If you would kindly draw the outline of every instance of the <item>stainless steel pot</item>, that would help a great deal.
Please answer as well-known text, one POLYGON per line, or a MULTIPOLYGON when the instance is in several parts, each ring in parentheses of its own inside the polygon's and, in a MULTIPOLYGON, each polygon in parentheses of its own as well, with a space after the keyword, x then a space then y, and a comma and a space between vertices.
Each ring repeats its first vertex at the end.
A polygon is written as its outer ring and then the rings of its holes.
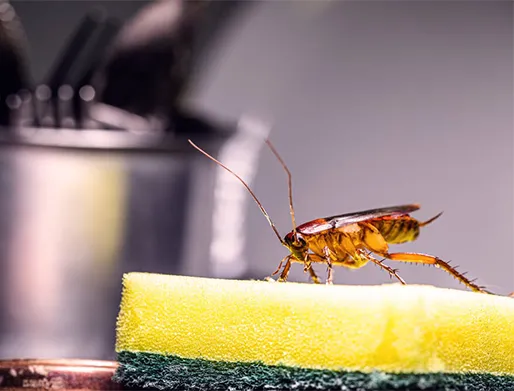
MULTIPOLYGON (((225 202, 223 214, 235 212, 243 220, 245 207, 239 201, 223 198, 224 186, 219 177, 219 168, 191 147, 185 139, 167 139, 161 135, 137 135, 121 132, 40 129, 36 131, 26 129, 22 132, 0 134, 0 298, 0 358, 24 358, 28 357, 114 359, 115 322, 119 304, 122 272, 136 271, 196 275, 241 276, 245 269, 240 251, 227 261, 240 262, 230 266, 224 258, 225 269, 216 267, 211 244, 213 237, 213 211, 225 202)), ((238 163, 253 166, 258 149, 249 150, 248 140, 258 146, 260 142, 245 124, 227 138, 197 137, 194 141, 215 156, 224 147, 225 158, 230 157, 230 145, 246 140, 247 153, 239 151, 238 163)), ((230 234, 238 227, 225 227, 230 234)), ((251 182, 251 174, 244 177, 251 182)), ((247 197, 238 197, 246 203, 247 197)))

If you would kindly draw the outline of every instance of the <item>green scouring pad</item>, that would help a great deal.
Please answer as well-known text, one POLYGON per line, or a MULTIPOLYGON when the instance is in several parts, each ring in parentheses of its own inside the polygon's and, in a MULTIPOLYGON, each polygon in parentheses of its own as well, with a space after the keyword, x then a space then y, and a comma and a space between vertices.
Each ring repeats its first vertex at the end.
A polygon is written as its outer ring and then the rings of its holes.
POLYGON ((164 390, 331 390, 364 391, 379 390, 514 391, 514 299, 510 298, 457 290, 413 285, 351 286, 228 280, 139 273, 130 273, 124 276, 124 286, 117 330, 118 368, 114 379, 126 388, 164 390))

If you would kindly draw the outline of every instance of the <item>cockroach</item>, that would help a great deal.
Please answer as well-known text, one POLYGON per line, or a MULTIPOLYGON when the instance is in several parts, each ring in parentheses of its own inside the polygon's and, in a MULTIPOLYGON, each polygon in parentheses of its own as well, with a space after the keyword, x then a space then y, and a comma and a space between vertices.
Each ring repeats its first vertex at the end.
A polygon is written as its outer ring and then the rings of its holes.
POLYGON ((396 270, 385 264, 384 260, 431 265, 444 270, 473 291, 484 293, 491 293, 467 278, 447 262, 435 256, 419 253, 389 252, 389 244, 400 244, 416 240, 420 232, 420 228, 429 224, 441 216, 442 212, 422 223, 409 215, 421 207, 417 204, 410 204, 380 208, 316 219, 297 226, 296 224, 292 193, 292 175, 288 168, 268 138, 266 143, 286 172, 288 179, 289 204, 293 228, 283 239, 275 225, 259 200, 243 179, 230 169, 189 140, 190 144, 203 154, 233 175, 245 186, 267 220, 281 244, 289 250, 289 254, 282 259, 273 276, 280 272, 279 282, 286 282, 293 262, 304 264, 304 272, 308 272, 314 283, 321 283, 312 266, 313 263, 327 264, 327 275, 326 284, 333 284, 333 268, 337 265, 357 270, 370 262, 379 266, 402 284, 406 284, 396 270))

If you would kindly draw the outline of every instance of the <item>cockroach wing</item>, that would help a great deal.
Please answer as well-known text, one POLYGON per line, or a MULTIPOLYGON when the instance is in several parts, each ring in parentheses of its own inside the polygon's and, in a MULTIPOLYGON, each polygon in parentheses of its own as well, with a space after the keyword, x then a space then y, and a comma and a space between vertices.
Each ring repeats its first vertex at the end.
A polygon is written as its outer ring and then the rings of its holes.
POLYGON ((349 224, 351 224, 382 217, 403 215, 411 213, 419 209, 421 207, 417 204, 407 204, 409 205, 404 205, 380 208, 339 215, 318 219, 305 223, 297 227, 297 231, 302 234, 309 235, 320 233, 327 230, 339 228, 349 224))

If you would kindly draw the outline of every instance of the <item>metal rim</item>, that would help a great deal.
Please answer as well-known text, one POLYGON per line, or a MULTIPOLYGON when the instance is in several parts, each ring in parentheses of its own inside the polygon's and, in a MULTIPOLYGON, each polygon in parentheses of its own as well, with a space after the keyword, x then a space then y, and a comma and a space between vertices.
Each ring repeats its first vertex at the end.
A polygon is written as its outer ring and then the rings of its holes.
MULTIPOLYGON (((0 147, 28 147, 35 148, 76 150, 133 152, 142 151, 172 153, 190 153, 194 151, 188 143, 186 137, 175 136, 171 134, 138 134, 121 131, 87 130, 40 128, 24 128, 13 131, 3 131, 0 126, 0 147)), ((203 141, 211 146, 221 144, 225 139, 230 137, 230 133, 213 135, 199 136, 203 141)))
POLYGON ((0 389, 32 391, 46 389, 81 390, 122 390, 121 386, 113 381, 113 376, 118 366, 118 362, 110 361, 79 359, 6 359, 0 361, 0 389))
POLYGON ((116 369, 119 364, 115 361, 80 359, 28 359, 6 359, 0 360, 0 369, 11 368, 14 366, 26 367, 33 366, 64 367, 69 368, 85 367, 94 368, 116 369))

